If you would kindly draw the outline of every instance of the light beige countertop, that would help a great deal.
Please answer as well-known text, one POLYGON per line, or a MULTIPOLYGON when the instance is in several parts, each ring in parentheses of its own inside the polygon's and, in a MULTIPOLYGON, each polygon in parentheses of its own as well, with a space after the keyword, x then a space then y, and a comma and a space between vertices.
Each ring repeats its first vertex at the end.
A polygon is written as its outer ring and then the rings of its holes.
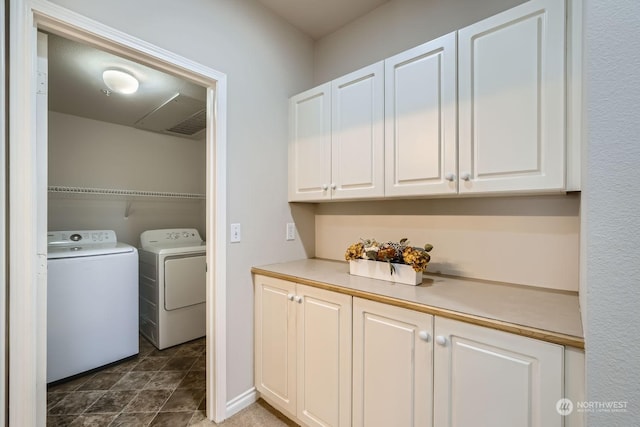
POLYGON ((584 348, 583 332, 577 294, 569 292, 432 274, 425 273, 422 285, 414 286, 350 275, 347 262, 315 259, 302 260, 256 267, 252 268, 252 273, 278 278, 381 302, 513 333, 567 346, 584 348))

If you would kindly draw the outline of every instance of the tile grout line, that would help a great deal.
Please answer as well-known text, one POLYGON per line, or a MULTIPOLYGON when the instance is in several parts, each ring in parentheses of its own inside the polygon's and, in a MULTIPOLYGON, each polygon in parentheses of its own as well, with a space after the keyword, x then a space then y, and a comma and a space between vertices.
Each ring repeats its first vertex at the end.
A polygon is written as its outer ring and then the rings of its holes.
MULTIPOLYGON (((136 370, 142 363, 155 357, 163 357, 161 351, 147 344, 138 355, 134 363, 122 370, 111 370, 99 371, 84 378, 79 378, 80 382, 68 389, 46 391, 51 394, 60 393, 66 394, 55 404, 47 409, 47 415, 54 417, 74 417, 67 422, 73 422, 81 416, 101 415, 113 417, 108 425, 115 425, 116 420, 124 414, 127 408, 146 391, 161 390, 169 390, 168 395, 156 406, 158 410, 140 413, 150 414, 149 421, 145 423, 145 427, 151 425, 158 415, 177 390, 181 390, 180 386, 190 374, 193 382, 193 375, 206 375, 206 370, 199 369, 199 362, 206 354, 206 347, 202 345, 188 345, 172 352, 165 362, 157 366, 155 370, 136 370), (171 360, 178 357, 193 358, 192 362, 175 371, 182 374, 173 387, 167 388, 149 389, 145 388, 152 380, 162 373, 171 360), (136 393, 120 408, 118 412, 86 412, 109 392, 124 392, 131 391, 136 393), (87 404, 83 405, 81 410, 77 413, 70 413, 50 414, 51 410, 63 404, 66 399, 72 400, 72 396, 96 391, 98 395, 87 404), (137 372, 150 374, 149 379, 138 388, 126 389, 113 389, 126 376, 137 372), (120 374, 119 378, 106 389, 91 389, 91 387, 101 387, 100 382, 101 378, 95 378, 102 374, 120 374), (95 379, 95 385, 88 385, 95 379), (88 390, 80 390, 87 385, 88 390)), ((168 412, 185 412, 190 413, 188 422, 189 426, 200 411, 200 407, 206 398, 206 391, 204 396, 196 402, 195 409, 184 411, 164 411, 168 412)), ((184 390, 200 391, 199 383, 193 384, 185 383, 184 390)))

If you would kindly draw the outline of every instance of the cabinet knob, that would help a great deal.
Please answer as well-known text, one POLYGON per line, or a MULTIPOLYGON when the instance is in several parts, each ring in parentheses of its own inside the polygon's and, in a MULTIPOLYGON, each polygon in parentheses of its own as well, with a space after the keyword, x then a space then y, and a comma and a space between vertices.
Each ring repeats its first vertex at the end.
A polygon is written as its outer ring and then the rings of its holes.
POLYGON ((426 342, 429 342, 430 340, 430 334, 426 331, 422 330, 424 331, 419 331, 418 335, 420 339, 421 339, 426 342))
POLYGON ((293 298, 294 301, 298 303, 302 303, 303 299, 301 296, 297 295, 296 294, 293 298))
POLYGON ((338 186, 334 183, 331 184, 331 189, 335 190, 337 187, 338 186))
POLYGON ((471 174, 467 172, 466 172, 461 175, 461 179, 465 181, 470 181, 471 179, 471 174))
POLYGON ((322 186, 322 190, 325 191, 329 189, 327 188, 329 188, 327 184, 323 184, 322 186))
POLYGON ((445 175, 445 180, 452 182, 456 179, 456 175, 452 173, 449 173, 445 175))
POLYGON ((447 339, 445 336, 439 335, 435 338, 436 343, 442 346, 445 346, 447 343, 447 339))
POLYGON ((291 301, 295 300, 294 299, 294 294, 287 294, 287 299, 291 301))

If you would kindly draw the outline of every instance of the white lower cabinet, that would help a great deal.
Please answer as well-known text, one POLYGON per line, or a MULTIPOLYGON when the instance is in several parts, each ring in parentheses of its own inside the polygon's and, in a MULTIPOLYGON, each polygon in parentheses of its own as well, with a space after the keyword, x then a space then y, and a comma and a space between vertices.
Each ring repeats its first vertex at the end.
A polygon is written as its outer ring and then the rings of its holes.
POLYGON ((532 427, 562 427, 563 418, 556 410, 556 402, 563 397, 563 385, 564 381, 563 362, 564 348, 558 345, 453 320, 436 317, 434 347, 434 425, 440 427, 478 427, 482 426, 501 427, 523 426, 532 427))
MULTIPOLYGON (((556 409, 556 404, 564 395, 564 347, 526 337, 373 301, 264 276, 255 275, 255 383, 261 397, 291 418, 305 426, 405 427, 562 427, 566 421, 571 425, 582 425, 579 419, 564 419, 556 409)), ((580 382, 573 378, 568 397, 580 396, 580 382)), ((580 378, 580 363, 573 363, 574 377, 580 378)))
POLYGON ((351 333, 352 311, 351 296, 324 290, 264 276, 255 276, 255 376, 256 388, 264 399, 297 421, 309 426, 349 426, 351 422, 351 333))
POLYGON ((354 297, 353 308, 354 315, 353 324, 353 426, 372 427, 432 426, 432 395, 433 391, 432 364, 433 349, 431 341, 431 335, 433 328, 433 316, 418 312, 354 297))

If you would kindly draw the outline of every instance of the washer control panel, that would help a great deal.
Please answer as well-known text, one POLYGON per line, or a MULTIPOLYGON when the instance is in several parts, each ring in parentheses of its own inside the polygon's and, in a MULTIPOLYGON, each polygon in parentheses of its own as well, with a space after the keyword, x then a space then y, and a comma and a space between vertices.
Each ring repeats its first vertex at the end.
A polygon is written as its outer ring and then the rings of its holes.
POLYGON ((70 231, 52 231, 48 232, 47 237, 49 246, 53 246, 83 244, 92 244, 113 243, 117 242, 115 231, 111 230, 74 230, 70 231))

